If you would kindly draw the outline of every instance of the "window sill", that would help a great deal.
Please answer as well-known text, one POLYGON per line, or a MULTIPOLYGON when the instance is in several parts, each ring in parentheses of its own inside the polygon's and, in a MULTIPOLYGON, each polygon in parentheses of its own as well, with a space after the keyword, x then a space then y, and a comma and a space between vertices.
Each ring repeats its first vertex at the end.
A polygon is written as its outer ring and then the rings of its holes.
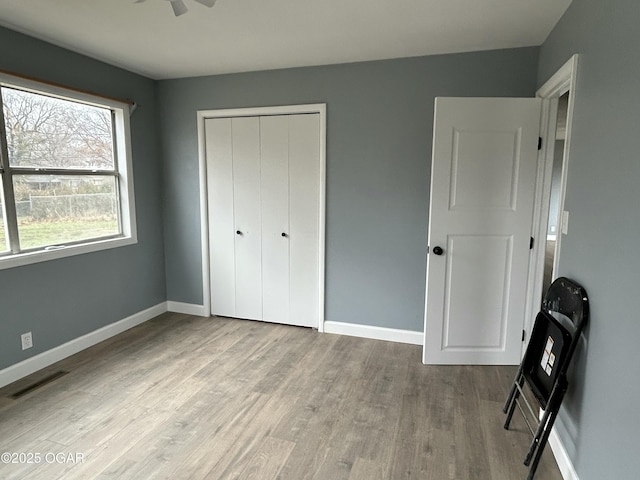
POLYGON ((8 255, 0 258, 0 270, 22 266, 73 256, 105 250, 130 245, 137 243, 137 238, 130 236, 95 241, 67 246, 63 246, 50 250, 41 250, 13 255, 8 255))

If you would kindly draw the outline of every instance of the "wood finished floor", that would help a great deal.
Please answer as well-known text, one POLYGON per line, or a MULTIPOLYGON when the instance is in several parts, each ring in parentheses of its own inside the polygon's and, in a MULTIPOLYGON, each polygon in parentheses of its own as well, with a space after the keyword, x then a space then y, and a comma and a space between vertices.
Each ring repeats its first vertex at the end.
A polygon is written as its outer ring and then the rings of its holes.
MULTIPOLYGON (((422 347, 318 333, 308 329, 237 320, 165 314, 0 390, 0 452, 83 453, 84 463, 0 464, 0 479, 175 479, 388 480, 413 479, 438 480, 517 480, 526 478, 527 468, 521 464, 531 437, 517 412, 510 431, 503 430, 502 404, 515 371, 513 367, 425 366, 420 363, 422 347), (70 373, 15 400, 7 397, 50 373, 63 369, 70 373)), ((535 478, 542 480, 561 480, 561 476, 548 448, 535 478)))

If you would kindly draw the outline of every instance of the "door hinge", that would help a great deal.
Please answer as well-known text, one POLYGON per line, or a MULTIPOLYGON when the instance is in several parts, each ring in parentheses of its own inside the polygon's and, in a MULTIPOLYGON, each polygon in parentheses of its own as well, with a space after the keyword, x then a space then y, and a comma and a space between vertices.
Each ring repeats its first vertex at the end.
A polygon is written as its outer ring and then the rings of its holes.
POLYGON ((530 242, 529 246, 530 250, 533 249, 534 243, 534 238, 532 237, 530 237, 530 242))
POLYGON ((542 150, 542 147, 543 141, 542 137, 538 137, 538 150, 542 150))
POLYGON ((526 341, 525 340, 526 334, 525 330, 522 330, 522 342, 526 341))

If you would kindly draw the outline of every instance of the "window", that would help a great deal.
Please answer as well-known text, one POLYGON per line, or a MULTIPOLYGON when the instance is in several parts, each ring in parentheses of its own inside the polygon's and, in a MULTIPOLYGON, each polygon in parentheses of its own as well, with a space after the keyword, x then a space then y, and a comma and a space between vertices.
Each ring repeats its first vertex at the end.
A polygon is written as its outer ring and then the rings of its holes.
POLYGON ((128 105, 122 103, 16 78, 0 75, 0 263, 0 268, 4 268, 134 243, 136 239, 129 140, 128 105))

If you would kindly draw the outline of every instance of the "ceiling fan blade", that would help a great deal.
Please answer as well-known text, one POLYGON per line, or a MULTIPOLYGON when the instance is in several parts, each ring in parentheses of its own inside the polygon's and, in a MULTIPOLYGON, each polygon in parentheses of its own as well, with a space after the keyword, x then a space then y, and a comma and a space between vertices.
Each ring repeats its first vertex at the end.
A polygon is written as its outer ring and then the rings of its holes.
POLYGON ((208 7, 213 7, 217 0, 194 0, 197 2, 208 7))
POLYGON ((146 1, 147 0, 137 0, 133 3, 142 3, 146 1))
POLYGON ((183 1, 184 0, 170 0, 170 2, 174 12, 175 17, 185 14, 188 10, 186 6, 183 1))

